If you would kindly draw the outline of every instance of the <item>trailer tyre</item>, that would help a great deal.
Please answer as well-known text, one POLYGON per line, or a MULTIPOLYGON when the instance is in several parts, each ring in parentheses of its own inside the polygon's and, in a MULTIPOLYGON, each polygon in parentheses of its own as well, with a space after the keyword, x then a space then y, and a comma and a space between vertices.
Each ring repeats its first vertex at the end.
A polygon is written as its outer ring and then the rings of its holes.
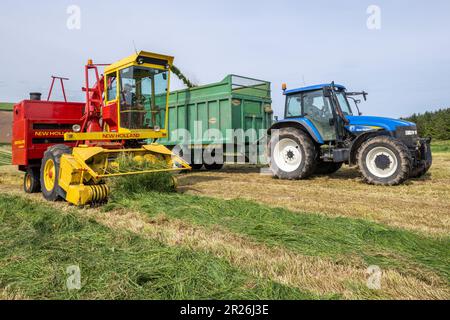
POLYGON ((305 132, 292 128, 281 128, 278 135, 273 135, 269 143, 268 150, 270 154, 270 168, 274 176, 281 179, 293 180, 298 179, 304 179, 309 177, 314 173, 316 166, 316 151, 315 146, 311 138, 305 132))
POLYGON ((203 168, 203 164, 191 164, 192 170, 195 171, 199 171, 203 168))
POLYGON ((212 163, 214 164, 204 164, 206 170, 209 171, 218 171, 222 169, 224 165, 225 164, 212 163))
POLYGON ((40 192, 41 189, 40 184, 40 175, 39 168, 28 168, 25 174, 24 178, 24 182, 23 187, 24 185, 24 191, 27 193, 35 193, 40 192))
POLYGON ((46 200, 51 201, 56 201, 64 198, 64 194, 63 190, 59 187, 59 183, 58 178, 59 178, 60 162, 61 156, 64 154, 69 154, 72 152, 71 148, 65 145, 56 145, 47 149, 44 155, 42 162, 40 174, 40 182, 43 196, 46 200))
POLYGON ((411 155, 406 145, 397 139, 387 136, 380 136, 370 139, 361 145, 357 155, 359 169, 365 182, 375 185, 381 185, 392 186, 401 184, 409 178, 412 166, 412 160, 411 155))

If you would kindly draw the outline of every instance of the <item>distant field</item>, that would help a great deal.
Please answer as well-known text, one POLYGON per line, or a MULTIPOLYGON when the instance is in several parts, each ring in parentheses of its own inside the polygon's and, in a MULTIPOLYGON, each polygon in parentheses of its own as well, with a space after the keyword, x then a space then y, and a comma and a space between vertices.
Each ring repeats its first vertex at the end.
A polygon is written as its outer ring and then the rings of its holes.
POLYGON ((432 151, 435 152, 450 152, 450 140, 446 140, 448 141, 433 141, 432 144, 432 151))
POLYGON ((13 109, 14 104, 12 103, 6 103, 0 102, 0 111, 12 111, 13 109))

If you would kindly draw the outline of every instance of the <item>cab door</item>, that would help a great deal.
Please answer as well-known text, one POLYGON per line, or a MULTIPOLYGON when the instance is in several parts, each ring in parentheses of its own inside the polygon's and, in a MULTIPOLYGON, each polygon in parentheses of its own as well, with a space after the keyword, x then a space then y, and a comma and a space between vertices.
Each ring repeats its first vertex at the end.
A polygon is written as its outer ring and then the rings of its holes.
POLYGON ((336 140, 336 131, 335 124, 334 115, 331 104, 329 98, 323 95, 323 90, 315 91, 304 93, 302 97, 302 112, 303 116, 311 121, 317 129, 322 137, 323 141, 327 142, 336 140))

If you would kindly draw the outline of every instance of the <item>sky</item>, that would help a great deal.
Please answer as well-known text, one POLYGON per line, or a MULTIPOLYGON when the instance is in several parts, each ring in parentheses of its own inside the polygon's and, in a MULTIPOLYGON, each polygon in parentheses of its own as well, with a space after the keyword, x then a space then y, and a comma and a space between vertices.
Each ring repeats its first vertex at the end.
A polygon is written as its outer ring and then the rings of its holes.
MULTIPOLYGON (((281 88, 282 82, 293 88, 333 81, 345 85, 349 91, 366 90, 369 94, 368 101, 360 105, 363 114, 398 117, 450 106, 450 1, 363 0, 319 1, 282 0, 274 1, 233 0, 213 1, 135 0, 57 1, 1 0, 0 5, 0 102, 16 102, 28 98, 28 93, 38 91, 47 94, 52 74, 70 78, 66 85, 69 100, 82 101, 83 67, 90 57, 97 63, 111 63, 134 53, 134 48, 175 56, 175 64, 196 83, 201 85, 220 81, 228 74, 237 74, 272 82, 272 97, 275 114, 281 116, 284 109, 284 99, 281 88), (80 9, 79 29, 73 27, 73 11, 68 13, 68 8, 74 4, 80 9), (367 10, 375 5, 378 11, 367 10)), ((172 90, 182 88, 180 81, 172 81, 172 90)))

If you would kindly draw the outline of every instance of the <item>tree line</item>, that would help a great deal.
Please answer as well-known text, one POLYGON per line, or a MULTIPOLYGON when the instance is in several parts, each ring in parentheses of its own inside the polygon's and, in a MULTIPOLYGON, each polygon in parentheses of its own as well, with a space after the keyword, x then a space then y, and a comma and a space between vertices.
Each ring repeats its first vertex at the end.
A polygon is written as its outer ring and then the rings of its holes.
POLYGON ((411 116, 403 119, 405 120, 416 123, 418 127, 419 132, 422 137, 431 137, 436 140, 450 140, 450 107, 445 109, 441 109, 437 111, 431 112, 426 112, 422 114, 414 114, 411 116))

